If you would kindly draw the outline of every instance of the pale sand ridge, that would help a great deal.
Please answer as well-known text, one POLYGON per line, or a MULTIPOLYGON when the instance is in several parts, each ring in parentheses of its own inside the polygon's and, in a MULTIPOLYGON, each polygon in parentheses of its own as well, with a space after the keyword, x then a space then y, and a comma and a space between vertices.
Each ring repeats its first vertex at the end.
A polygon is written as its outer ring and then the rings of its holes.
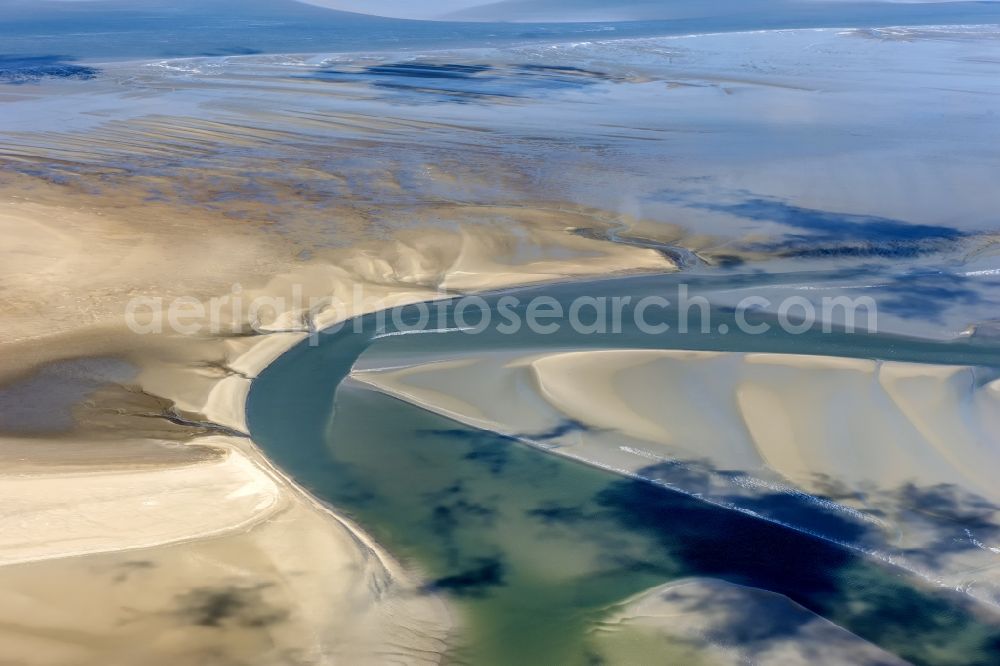
MULTIPOLYGON (((976 546, 962 528, 972 513, 988 525, 1000 520, 992 506, 1000 505, 992 470, 1000 466, 998 379, 976 368, 810 356, 658 350, 609 350, 545 353, 497 352, 472 357, 460 354, 382 371, 372 359, 351 374, 354 380, 469 425, 513 436, 551 451, 626 474, 643 476, 709 500, 737 506, 763 494, 807 493, 814 507, 860 521, 867 531, 848 544, 904 566, 940 584, 965 589, 994 604, 1000 599, 1000 550, 976 546), (548 436, 566 422, 576 425, 555 436, 548 436), (954 548, 955 540, 966 542, 966 548, 954 548)), ((791 527, 814 531, 807 516, 791 527)))

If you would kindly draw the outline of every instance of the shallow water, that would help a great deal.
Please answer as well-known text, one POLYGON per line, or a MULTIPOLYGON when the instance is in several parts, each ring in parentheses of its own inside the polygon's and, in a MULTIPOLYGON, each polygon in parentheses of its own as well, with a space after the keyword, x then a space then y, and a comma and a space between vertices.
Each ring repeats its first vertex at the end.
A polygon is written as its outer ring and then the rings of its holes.
MULTIPOLYGON (((648 588, 688 576, 707 576, 778 592, 872 642, 917 664, 989 664, 996 660, 1000 627, 980 622, 960 594, 935 589, 827 541, 678 493, 548 454, 511 439, 467 427, 343 380, 362 353, 368 364, 440 352, 498 348, 556 349, 600 346, 777 350, 925 361, 969 362, 1000 367, 1000 349, 977 342, 938 343, 856 334, 685 336, 649 336, 629 327, 622 335, 470 335, 460 332, 379 337, 394 329, 369 315, 361 334, 351 328, 322 335, 319 346, 300 345, 279 359, 255 381, 247 406, 251 433, 272 459, 318 496, 354 517, 397 556, 425 573, 430 588, 450 596, 469 624, 454 654, 455 661, 473 663, 588 663, 589 631, 608 607, 648 588)), ((663 294, 678 276, 649 277, 521 290, 520 295, 547 293, 566 302, 575 294, 663 294)), ((843 538, 856 526, 829 513, 816 512, 814 530, 843 538)), ((734 618, 733 636, 742 635, 734 618)), ((761 618, 742 618, 751 626, 761 618)))

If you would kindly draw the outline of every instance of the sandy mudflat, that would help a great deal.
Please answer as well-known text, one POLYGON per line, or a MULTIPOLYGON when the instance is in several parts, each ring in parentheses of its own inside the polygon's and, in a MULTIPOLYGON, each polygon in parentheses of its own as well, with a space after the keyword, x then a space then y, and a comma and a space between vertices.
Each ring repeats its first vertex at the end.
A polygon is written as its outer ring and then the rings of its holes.
MULTIPOLYGON (((0 484, 6 525, 0 545, 0 565, 109 550, 109 544, 118 550, 148 547, 240 529, 265 519, 281 508, 282 493, 274 479, 236 449, 217 460, 141 471, 41 473, 5 477, 0 484)), ((207 437, 201 444, 222 448, 226 441, 207 437)))
POLYGON ((517 235, 502 227, 473 234, 445 229, 362 243, 302 260, 300 238, 277 237, 251 225, 159 204, 139 205, 124 191, 112 206, 34 184, 30 198, 11 194, 0 207, 0 226, 6 238, 0 268, 5 323, 0 368, 0 451, 3 506, 0 545, 4 657, 24 664, 123 663, 241 663, 247 659, 309 663, 339 657, 353 663, 436 662, 456 623, 440 599, 417 591, 419 583, 356 527, 319 505, 275 470, 245 437, 244 400, 254 374, 304 336, 306 311, 293 297, 327 299, 307 314, 320 326, 391 304, 437 298, 444 290, 479 289, 625 270, 670 270, 673 266, 657 252, 619 246, 566 233, 575 215, 523 209, 490 212, 516 217, 517 235), (245 313, 223 308, 225 330, 139 335, 127 329, 122 315, 131 297, 232 296, 234 283, 245 297, 286 297, 291 305, 257 322, 262 334, 252 335, 245 313))
MULTIPOLYGON (((267 520, 247 530, 211 538, 194 538, 174 545, 128 551, 110 550, 104 553, 0 567, 0 637, 8 664, 140 664, 351 663, 380 664, 397 658, 410 663, 435 663, 448 638, 448 612, 437 598, 407 593, 407 575, 382 558, 376 547, 359 540, 357 528, 332 521, 330 514, 293 498, 267 520)), ((202 506, 197 513, 207 513, 211 507, 202 506)), ((175 518, 192 518, 190 511, 175 518)))

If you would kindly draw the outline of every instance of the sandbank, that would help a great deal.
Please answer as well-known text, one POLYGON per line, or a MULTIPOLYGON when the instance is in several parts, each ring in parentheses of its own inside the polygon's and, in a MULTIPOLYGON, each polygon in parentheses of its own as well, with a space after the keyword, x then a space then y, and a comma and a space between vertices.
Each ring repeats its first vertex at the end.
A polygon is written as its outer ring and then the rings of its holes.
POLYGON ((450 293, 618 271, 673 270, 661 254, 573 235, 574 214, 524 208, 489 214, 515 216, 522 232, 516 241, 504 226, 469 233, 457 228, 399 235, 301 258, 302 238, 281 238, 236 221, 151 203, 136 220, 137 203, 122 191, 118 208, 77 206, 72 195, 35 183, 29 197, 11 197, 0 206, 0 225, 7 238, 0 276, 5 315, 0 382, 10 405, 38 398, 34 407, 10 411, 0 420, 5 536, 0 542, 0 577, 5 580, 4 654, 23 663, 171 663, 214 655, 217 664, 270 654, 276 660, 437 663, 458 621, 437 596, 420 591, 419 572, 404 569, 354 524, 313 499, 267 461, 247 436, 244 403, 254 375, 307 335, 307 330, 386 306, 438 298, 450 293), (225 328, 213 331, 206 316, 202 330, 188 336, 169 330, 143 335, 129 329, 123 316, 132 297, 161 298, 165 310, 173 297, 232 297, 235 283, 246 301, 265 296, 290 305, 253 322, 236 307, 222 308, 225 328), (76 612, 67 598, 87 600, 87 612, 76 612))
POLYGON ((352 374, 352 380, 469 425, 492 431, 607 469, 641 478, 836 541, 904 567, 933 582, 964 590, 995 605, 1000 597, 997 552, 974 533, 997 522, 1000 497, 989 472, 1000 464, 997 419, 1000 384, 992 372, 980 368, 781 354, 655 350, 606 349, 546 352, 504 351, 413 360, 409 366, 380 369, 376 357, 363 361, 352 374), (969 531, 969 515, 981 522, 969 531), (859 528, 840 529, 841 521, 859 528))

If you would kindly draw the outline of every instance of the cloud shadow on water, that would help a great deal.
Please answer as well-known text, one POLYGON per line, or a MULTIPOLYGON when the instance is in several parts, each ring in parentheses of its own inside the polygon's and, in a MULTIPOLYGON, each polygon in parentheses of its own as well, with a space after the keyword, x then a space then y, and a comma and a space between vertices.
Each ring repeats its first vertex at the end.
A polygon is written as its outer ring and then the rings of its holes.
POLYGON ((502 561, 498 558, 480 558, 473 567, 452 575, 441 577, 428 583, 424 589, 431 592, 445 592, 462 597, 481 597, 486 595, 490 589, 503 586, 505 577, 505 568, 502 561))
POLYGON ((31 56, 10 55, 0 54, 0 83, 19 85, 38 82, 47 78, 86 80, 95 79, 100 72, 97 68, 72 63, 73 58, 57 55, 31 56))
POLYGON ((957 228, 941 225, 913 223, 903 220, 880 216, 832 211, 795 205, 778 199, 758 196, 748 196, 736 202, 694 201, 687 194, 663 193, 660 198, 689 208, 724 214, 755 222, 774 223, 797 229, 801 233, 789 233, 775 241, 755 244, 748 249, 767 252, 790 258, 867 258, 909 259, 948 249, 957 242, 970 237, 969 233, 957 228))
POLYGON ((924 319, 941 322, 945 309, 958 305, 974 306, 984 304, 983 294, 975 288, 975 283, 965 276, 946 272, 935 272, 931 273, 911 273, 888 284, 882 285, 871 291, 876 297, 881 311, 909 319, 924 319))
POLYGON ((614 77, 598 72, 572 67, 545 66, 532 64, 510 65, 436 63, 428 62, 391 62, 359 68, 323 69, 311 74, 310 78, 336 83, 364 83, 374 88, 389 91, 410 102, 497 103, 529 98, 553 91, 585 89, 602 81, 615 81, 614 77))
MULTIPOLYGON (((595 497, 598 506, 625 529, 643 532, 659 544, 665 554, 680 564, 682 575, 711 577, 779 593, 817 614, 827 617, 863 638, 891 650, 916 664, 992 664, 999 655, 1000 629, 981 626, 973 630, 965 600, 952 593, 924 588, 917 580, 822 539, 737 511, 723 510, 708 503, 637 480, 614 481, 595 497), (967 639, 961 655, 930 654, 928 647, 967 639)), ((767 492, 752 500, 742 496, 722 499, 752 511, 810 529, 847 542, 864 543, 872 527, 791 493, 767 492)), ((944 488, 918 490, 911 486, 899 490, 899 499, 915 498, 943 510, 942 540, 951 540, 954 528, 944 515, 982 522, 984 508, 979 501, 944 488)), ((732 634, 754 632, 759 637, 761 619, 749 612, 732 620, 729 629, 732 634)), ((664 472, 658 464, 640 471, 645 478, 656 478, 664 472)), ((976 547, 971 541, 949 545, 949 552, 976 547)), ((776 636, 795 627, 774 626, 776 636)))

